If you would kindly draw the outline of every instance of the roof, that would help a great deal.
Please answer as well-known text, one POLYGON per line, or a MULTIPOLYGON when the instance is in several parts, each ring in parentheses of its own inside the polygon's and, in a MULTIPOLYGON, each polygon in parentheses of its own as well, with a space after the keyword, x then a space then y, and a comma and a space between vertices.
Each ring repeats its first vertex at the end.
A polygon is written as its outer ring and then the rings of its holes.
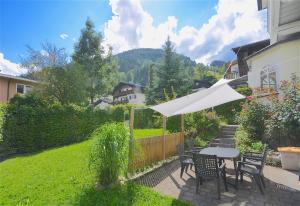
POLYGON ((15 76, 6 74, 0 73, 0 77, 2 77, 8 79, 13 79, 27 82, 36 83, 40 83, 37 81, 25 78, 15 76))
POLYGON ((118 83, 119 84, 115 86, 113 91, 114 93, 116 89, 122 86, 126 85, 134 87, 144 88, 146 86, 143 86, 143 85, 130 82, 124 82, 122 81, 118 83))
POLYGON ((261 41, 255 42, 254 42, 244 45, 242 45, 238 47, 232 48, 232 49, 236 54, 240 51, 242 51, 246 50, 250 48, 259 47, 265 47, 269 45, 270 45, 270 39, 266 39, 261 41))
POLYGON ((250 55, 243 59, 247 60, 261 53, 274 47, 275 46, 280 45, 278 44, 286 43, 291 41, 298 40, 300 39, 300 33, 295 34, 297 35, 292 35, 289 37, 283 40, 277 42, 266 47, 265 47, 262 49, 250 55))

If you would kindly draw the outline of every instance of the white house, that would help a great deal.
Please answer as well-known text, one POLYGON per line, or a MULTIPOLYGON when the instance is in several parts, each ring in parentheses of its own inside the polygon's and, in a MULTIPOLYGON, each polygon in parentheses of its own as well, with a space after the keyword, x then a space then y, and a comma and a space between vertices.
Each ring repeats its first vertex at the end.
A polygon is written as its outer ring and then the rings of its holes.
POLYGON ((144 90, 144 86, 137 84, 124 82, 120 82, 114 89, 113 94, 113 103, 116 104, 127 104, 127 103, 139 105, 144 105, 145 103, 145 97, 144 90))
POLYGON ((258 10, 268 9, 268 31, 270 35, 270 45, 256 52, 245 58, 249 69, 248 74, 248 85, 253 88, 259 88, 265 91, 276 90, 280 95, 280 82, 284 80, 289 80, 293 73, 300 77, 300 0, 258 0, 258 10))

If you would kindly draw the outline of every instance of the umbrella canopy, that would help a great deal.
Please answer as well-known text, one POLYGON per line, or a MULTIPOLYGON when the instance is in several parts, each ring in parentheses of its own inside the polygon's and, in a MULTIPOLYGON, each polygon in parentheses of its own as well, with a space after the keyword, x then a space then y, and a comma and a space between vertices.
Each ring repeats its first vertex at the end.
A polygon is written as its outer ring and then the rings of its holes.
POLYGON ((229 102, 244 98, 246 97, 237 92, 228 85, 227 82, 221 83, 213 86, 207 89, 202 90, 186 96, 182 97, 151 107, 150 108, 162 114, 167 117, 182 114, 186 114, 196 112, 213 107, 229 102))

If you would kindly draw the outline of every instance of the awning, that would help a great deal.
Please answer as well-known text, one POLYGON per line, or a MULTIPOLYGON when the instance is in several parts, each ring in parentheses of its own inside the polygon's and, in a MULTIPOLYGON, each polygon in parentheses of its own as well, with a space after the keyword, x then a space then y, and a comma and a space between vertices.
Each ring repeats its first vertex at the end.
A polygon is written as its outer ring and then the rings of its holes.
POLYGON ((214 107, 225 103, 245 98, 245 97, 230 87, 227 83, 222 80, 224 82, 220 82, 219 85, 214 85, 207 89, 201 90, 192 94, 182 97, 151 107, 150 108, 162 114, 167 117, 182 114, 186 114, 200 111, 206 109, 214 107))

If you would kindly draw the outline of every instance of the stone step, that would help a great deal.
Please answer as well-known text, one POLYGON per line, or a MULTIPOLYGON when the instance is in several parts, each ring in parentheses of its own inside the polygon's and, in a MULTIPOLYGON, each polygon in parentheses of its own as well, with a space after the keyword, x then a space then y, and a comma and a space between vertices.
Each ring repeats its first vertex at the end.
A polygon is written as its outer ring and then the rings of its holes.
POLYGON ((234 135, 236 131, 237 130, 229 130, 231 131, 227 130, 223 130, 223 132, 221 129, 220 133, 223 134, 230 135, 234 135))
POLYGON ((210 147, 220 147, 231 148, 235 148, 235 145, 234 144, 230 144, 218 143, 212 143, 211 142, 210 147))
POLYGON ((230 144, 234 144, 234 138, 219 138, 215 139, 211 142, 214 143, 221 143, 230 144))
POLYGON ((238 128, 240 126, 238 125, 226 125, 222 126, 222 128, 238 128))
POLYGON ((218 138, 225 138, 223 139, 230 138, 234 138, 234 134, 221 134, 223 133, 219 134, 218 138))
POLYGON ((237 130, 234 128, 221 128, 221 130, 219 131, 224 132, 234 132, 237 130))

